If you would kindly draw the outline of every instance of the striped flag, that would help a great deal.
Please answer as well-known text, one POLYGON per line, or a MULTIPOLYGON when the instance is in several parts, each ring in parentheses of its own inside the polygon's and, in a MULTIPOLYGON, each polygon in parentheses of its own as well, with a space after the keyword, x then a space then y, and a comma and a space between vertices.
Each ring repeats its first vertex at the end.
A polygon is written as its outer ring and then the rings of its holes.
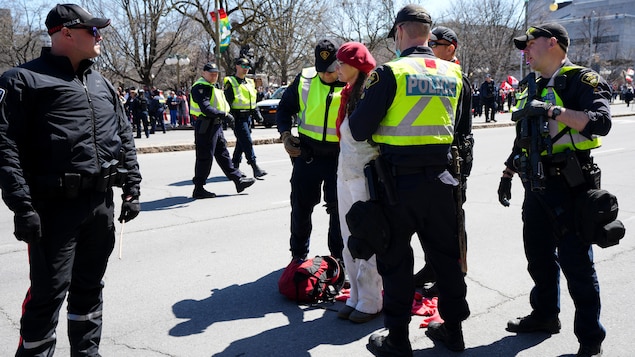
MULTIPOLYGON (((220 53, 224 52, 228 47, 230 43, 231 31, 231 26, 227 15, 224 9, 220 8, 218 12, 220 20, 219 26, 220 30, 220 53)), ((210 12, 211 17, 214 22, 216 21, 216 12, 210 12)))

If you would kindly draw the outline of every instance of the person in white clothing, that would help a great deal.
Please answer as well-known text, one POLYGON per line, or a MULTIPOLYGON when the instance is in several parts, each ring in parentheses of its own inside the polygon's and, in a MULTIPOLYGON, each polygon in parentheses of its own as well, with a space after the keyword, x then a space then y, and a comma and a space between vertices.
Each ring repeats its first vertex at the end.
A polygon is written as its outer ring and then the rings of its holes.
POLYGON ((340 138, 340 151, 338 160, 337 183, 338 203, 341 228, 344 244, 343 257, 346 269, 350 282, 350 296, 345 305, 338 313, 338 318, 347 319, 356 323, 363 323, 371 320, 378 316, 382 308, 382 279, 378 272, 375 255, 367 260, 353 258, 348 247, 348 240, 351 234, 344 218, 355 201, 366 201, 370 198, 365 177, 363 171, 364 165, 378 156, 378 147, 372 145, 365 141, 359 142, 352 137, 348 123, 348 115, 352 113, 362 95, 365 83, 369 73, 375 68, 376 62, 368 50, 361 42, 348 42, 341 46, 337 53, 338 66, 337 71, 339 80, 347 83, 342 92, 341 102, 337 122, 338 134, 340 138))

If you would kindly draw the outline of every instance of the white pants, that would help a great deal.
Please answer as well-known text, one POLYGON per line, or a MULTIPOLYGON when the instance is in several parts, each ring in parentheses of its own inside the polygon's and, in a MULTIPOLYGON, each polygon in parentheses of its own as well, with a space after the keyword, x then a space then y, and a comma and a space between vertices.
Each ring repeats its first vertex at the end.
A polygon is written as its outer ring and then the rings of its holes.
POLYGON ((348 247, 348 239, 350 235, 350 231, 346 223, 345 215, 350 209, 353 203, 357 201, 365 201, 369 199, 366 186, 365 178, 357 178, 345 180, 338 176, 337 190, 338 194, 338 207, 342 234, 344 243, 343 256, 346 272, 349 278, 350 284, 350 297, 345 304, 361 312, 372 314, 379 313, 382 309, 382 280, 377 270, 376 257, 374 254, 369 260, 357 259, 353 258, 348 247))

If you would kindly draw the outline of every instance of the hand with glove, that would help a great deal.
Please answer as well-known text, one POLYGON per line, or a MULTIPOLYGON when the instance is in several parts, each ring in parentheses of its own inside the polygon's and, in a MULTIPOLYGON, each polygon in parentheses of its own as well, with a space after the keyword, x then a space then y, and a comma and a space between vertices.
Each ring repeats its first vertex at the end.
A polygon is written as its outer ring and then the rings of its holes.
POLYGON ((228 112, 227 112, 224 118, 225 123, 226 123, 229 128, 234 129, 235 127, 235 120, 233 116, 233 115, 228 112))
POLYGON ((498 195, 499 201, 503 206, 508 207, 510 206, 511 192, 512 177, 510 176, 503 176, 501 178, 498 190, 498 195))
POLYGON ((255 111, 257 119, 257 122, 260 123, 264 123, 264 118, 261 113, 260 110, 256 109, 255 111))
POLYGON ((281 134, 281 141, 283 142, 285 150, 287 151, 290 157, 299 157, 301 153, 300 142, 299 138, 293 136, 290 131, 286 131, 281 134))
POLYGON ((532 116, 539 116, 548 117, 548 113, 549 109, 553 106, 551 103, 549 103, 534 99, 529 104, 525 109, 527 110, 527 115, 532 116))
POLYGON ((42 237, 41 226, 41 222, 38 213, 33 210, 27 210, 29 211, 16 212, 14 218, 14 224, 15 230, 14 234, 17 239, 25 242, 29 244, 34 242, 38 240, 42 237))
POLYGON ((118 219, 119 222, 127 222, 135 218, 139 214, 140 210, 140 205, 138 197, 127 195, 129 196, 122 196, 123 200, 121 208, 121 213, 118 219))

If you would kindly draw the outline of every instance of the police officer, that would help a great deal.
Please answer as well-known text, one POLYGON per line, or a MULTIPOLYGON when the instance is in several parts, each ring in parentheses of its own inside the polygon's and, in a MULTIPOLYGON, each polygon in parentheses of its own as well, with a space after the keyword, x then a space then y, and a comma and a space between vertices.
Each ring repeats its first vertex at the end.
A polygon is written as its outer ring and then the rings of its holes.
POLYGON ((128 109, 131 116, 132 116, 134 125, 136 126, 137 134, 135 138, 141 138, 141 128, 143 125, 143 128, 146 138, 149 138, 150 134, 150 125, 148 117, 148 103, 144 93, 143 89, 135 90, 137 89, 130 89, 130 95, 127 101, 126 106, 128 109))
POLYGON ((531 187, 530 175, 517 164, 529 155, 517 140, 507 161, 499 189, 499 201, 507 207, 511 196, 511 179, 517 171, 523 179, 525 194, 522 214, 524 226, 523 231, 524 250, 528 261, 528 271, 535 284, 530 293, 531 314, 508 322, 506 330, 519 333, 539 331, 550 333, 559 333, 561 326, 558 316, 560 311, 560 269, 566 277, 570 295, 576 308, 574 324, 574 332, 581 344, 576 356, 600 356, 602 352, 601 346, 606 334, 605 329, 600 322, 600 298, 599 285, 594 265, 592 248, 581 239, 575 228, 574 203, 576 194, 592 187, 592 182, 583 182, 574 186, 572 176, 560 172, 572 173, 574 167, 578 165, 578 176, 584 176, 579 167, 586 168, 593 161, 589 151, 601 145, 599 135, 607 135, 611 127, 610 102, 610 88, 605 80, 592 70, 575 65, 567 58, 567 50, 570 42, 567 31, 560 24, 549 23, 529 28, 525 35, 513 39, 517 48, 524 51, 532 69, 540 73, 536 82, 538 99, 524 97, 519 103, 531 116, 548 118, 549 136, 552 142, 552 155, 543 154, 540 158, 546 176, 542 188, 531 187), (561 164, 563 158, 577 164, 567 168, 561 164))
POLYGON ((93 63, 90 59, 100 55, 101 29, 110 25, 110 19, 96 18, 76 4, 56 5, 48 14, 45 23, 51 38, 51 47, 43 49, 40 57, 4 73, 0 79, 0 182, 3 200, 14 213, 15 236, 28 244, 31 284, 24 300, 20 331, 20 340, 16 356, 53 356, 56 343, 56 329, 60 309, 67 295, 69 354, 75 356, 98 356, 102 327, 102 280, 115 240, 113 185, 123 186, 123 200, 119 221, 128 222, 139 214, 139 187, 141 180, 131 128, 114 87, 99 73, 91 68, 93 63))
POLYGON ((336 131, 336 121, 340 104, 340 93, 346 83, 339 81, 336 70, 337 60, 336 55, 338 48, 333 41, 324 39, 317 44, 315 50, 315 67, 304 68, 283 94, 277 112, 277 127, 286 150, 290 156, 293 164, 291 183, 291 229, 290 248, 293 259, 305 259, 309 251, 309 243, 312 227, 311 216, 314 208, 320 201, 322 189, 326 205, 326 210, 329 215, 328 244, 331 255, 341 259, 343 246, 337 207, 337 163, 339 151, 339 141, 336 131), (293 119, 298 114, 298 138, 291 134, 293 119))
POLYGON ((190 115, 198 117, 195 123, 195 146, 196 154, 193 198, 197 199, 214 198, 215 194, 203 189, 211 170, 213 157, 215 157, 224 174, 234 182, 238 193, 242 192, 246 188, 254 184, 255 179, 246 177, 232 164, 227 147, 227 143, 222 130, 222 124, 225 120, 233 126, 234 119, 230 112, 230 108, 225 98, 223 91, 214 86, 218 79, 219 73, 218 66, 214 63, 208 63, 203 66, 202 76, 192 85, 190 99, 190 115))
MULTIPOLYGON (((471 94, 471 84, 466 74, 462 72, 463 86, 456 112, 454 130, 454 139, 453 146, 456 146, 459 150, 460 159, 461 197, 464 203, 466 200, 467 179, 471 171, 473 159, 473 149, 474 141, 472 133, 471 94)), ((456 34, 452 29, 443 26, 439 26, 431 30, 430 39, 427 44, 433 51, 436 57, 448 61, 459 64, 459 60, 456 56, 456 50, 458 46, 458 38, 456 34)), ((436 280, 434 272, 428 263, 419 272, 415 274, 415 286, 419 287, 423 287, 428 284, 433 286, 425 286, 424 293, 429 296, 436 296, 438 292, 435 286, 431 284, 436 280)))
POLYGON ((246 77, 251 67, 250 61, 245 58, 241 57, 235 60, 236 73, 232 76, 225 77, 224 81, 225 91, 225 96, 231 107, 231 113, 235 119, 235 125, 234 130, 236 141, 232 160, 235 167, 239 166, 243 152, 244 153, 248 164, 252 167, 255 178, 260 178, 268 174, 257 165, 251 135, 251 126, 255 116, 259 116, 260 114, 256 107, 257 92, 254 80, 246 77))
POLYGON ((413 279, 413 254, 410 241, 413 234, 417 233, 424 248, 427 260, 437 274, 437 284, 439 291, 439 312, 445 323, 430 323, 426 335, 443 343, 451 350, 462 351, 464 346, 461 322, 469 316, 464 277, 459 264, 459 243, 457 237, 457 208, 454 196, 454 187, 458 183, 447 170, 454 129, 454 117, 462 87, 461 66, 437 58, 427 45, 432 19, 422 6, 410 4, 399 11, 389 36, 394 36, 398 58, 379 67, 371 74, 361 101, 349 119, 352 136, 359 141, 371 139, 380 145, 380 160, 389 168, 385 171, 386 193, 392 192, 394 202, 383 201, 383 208, 391 231, 390 242, 385 252, 377 254, 378 269, 383 278, 384 294, 384 323, 389 332, 388 337, 373 333, 369 340, 369 349, 377 356, 413 356, 408 334, 414 288, 413 279))

